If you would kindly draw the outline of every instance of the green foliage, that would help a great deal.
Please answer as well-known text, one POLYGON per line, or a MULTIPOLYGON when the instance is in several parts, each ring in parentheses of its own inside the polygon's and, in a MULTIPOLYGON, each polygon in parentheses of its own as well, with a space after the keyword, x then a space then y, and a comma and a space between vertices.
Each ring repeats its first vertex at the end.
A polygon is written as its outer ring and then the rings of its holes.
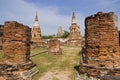
POLYGON ((69 32, 64 30, 64 32, 62 36, 62 38, 67 38, 68 37, 70 33, 69 32))
POLYGON ((46 36, 42 36, 43 39, 49 39, 53 38, 53 35, 50 35, 46 36))

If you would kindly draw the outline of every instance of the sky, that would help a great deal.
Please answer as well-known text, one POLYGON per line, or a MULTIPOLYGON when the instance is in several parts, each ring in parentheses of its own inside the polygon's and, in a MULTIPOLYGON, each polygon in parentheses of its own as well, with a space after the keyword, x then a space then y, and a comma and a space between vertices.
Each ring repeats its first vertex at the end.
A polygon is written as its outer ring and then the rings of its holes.
POLYGON ((37 10, 39 21, 40 26, 42 33, 42 35, 52 35, 57 33, 59 25, 60 26, 62 26, 63 31, 65 30, 69 31, 69 28, 71 24, 71 18, 73 10, 75 13, 77 23, 80 27, 81 34, 84 35, 84 30, 85 28, 84 23, 85 17, 95 14, 100 11, 107 13, 107 12, 111 12, 111 11, 115 13, 118 17, 118 26, 120 31, 120 0, 0 0, 0 24, 3 25, 5 21, 16 21, 25 25, 27 25, 32 28, 34 24, 35 15, 37 10))

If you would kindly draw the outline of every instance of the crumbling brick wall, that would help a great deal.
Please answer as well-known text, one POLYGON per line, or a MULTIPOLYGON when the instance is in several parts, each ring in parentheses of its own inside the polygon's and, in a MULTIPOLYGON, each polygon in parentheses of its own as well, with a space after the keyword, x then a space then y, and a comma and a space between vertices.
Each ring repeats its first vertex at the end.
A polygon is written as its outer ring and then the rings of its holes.
POLYGON ((113 68, 114 67, 119 67, 118 64, 119 58, 120 60, 119 47, 118 28, 117 21, 117 17, 113 12, 107 13, 98 12, 98 13, 92 16, 86 18, 85 21, 85 37, 86 43, 85 43, 87 58, 87 63, 94 66, 101 67, 113 68))
POLYGON ((4 78, 6 80, 31 80, 34 74, 35 75, 38 71, 35 64, 30 60, 30 45, 31 33, 31 29, 29 27, 19 23, 15 21, 6 21, 4 25, 3 34, 3 59, 1 63, 0 64, 0 78, 4 78))
POLYGON ((56 39, 52 39, 48 41, 48 47, 49 45, 48 53, 51 54, 62 54, 62 51, 60 47, 60 41, 56 39))
POLYGON ((5 22, 4 26, 3 41, 3 59, 4 63, 11 64, 22 64, 27 62, 28 60, 29 62, 30 52, 30 45, 31 33, 31 29, 29 27, 22 24, 18 23, 14 21, 10 21, 12 22, 5 22))
POLYGON ((112 12, 107 13, 99 12, 97 14, 90 16, 85 19, 85 41, 84 56, 84 60, 81 64, 81 72, 86 73, 89 75, 96 77, 107 75, 111 75, 111 73, 116 76, 120 75, 120 58, 119 47, 119 43, 118 26, 117 22, 118 24, 117 16, 112 12))

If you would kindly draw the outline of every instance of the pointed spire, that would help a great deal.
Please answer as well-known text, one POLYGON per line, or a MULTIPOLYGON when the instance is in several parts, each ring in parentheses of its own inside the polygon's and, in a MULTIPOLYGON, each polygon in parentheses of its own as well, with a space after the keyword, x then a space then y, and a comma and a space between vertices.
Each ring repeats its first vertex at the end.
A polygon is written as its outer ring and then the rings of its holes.
POLYGON ((34 23, 34 27, 39 28, 39 24, 37 11, 36 10, 35 22, 34 23))
POLYGON ((72 17, 73 18, 75 18, 75 14, 73 10, 72 17))
POLYGON ((39 21, 38 20, 37 10, 36 13, 35 21, 39 21))
POLYGON ((76 24, 76 19, 74 11, 73 10, 72 17, 72 24, 76 24))

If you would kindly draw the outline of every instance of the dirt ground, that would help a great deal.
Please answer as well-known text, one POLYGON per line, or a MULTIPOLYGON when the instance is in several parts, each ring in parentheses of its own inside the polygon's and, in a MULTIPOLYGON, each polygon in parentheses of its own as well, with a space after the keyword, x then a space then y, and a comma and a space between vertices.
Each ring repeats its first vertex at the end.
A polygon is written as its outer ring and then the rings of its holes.
POLYGON ((57 72, 47 72, 44 76, 39 79, 40 80, 70 80, 69 75, 70 77, 70 72, 66 71, 59 72, 55 71, 57 72))

